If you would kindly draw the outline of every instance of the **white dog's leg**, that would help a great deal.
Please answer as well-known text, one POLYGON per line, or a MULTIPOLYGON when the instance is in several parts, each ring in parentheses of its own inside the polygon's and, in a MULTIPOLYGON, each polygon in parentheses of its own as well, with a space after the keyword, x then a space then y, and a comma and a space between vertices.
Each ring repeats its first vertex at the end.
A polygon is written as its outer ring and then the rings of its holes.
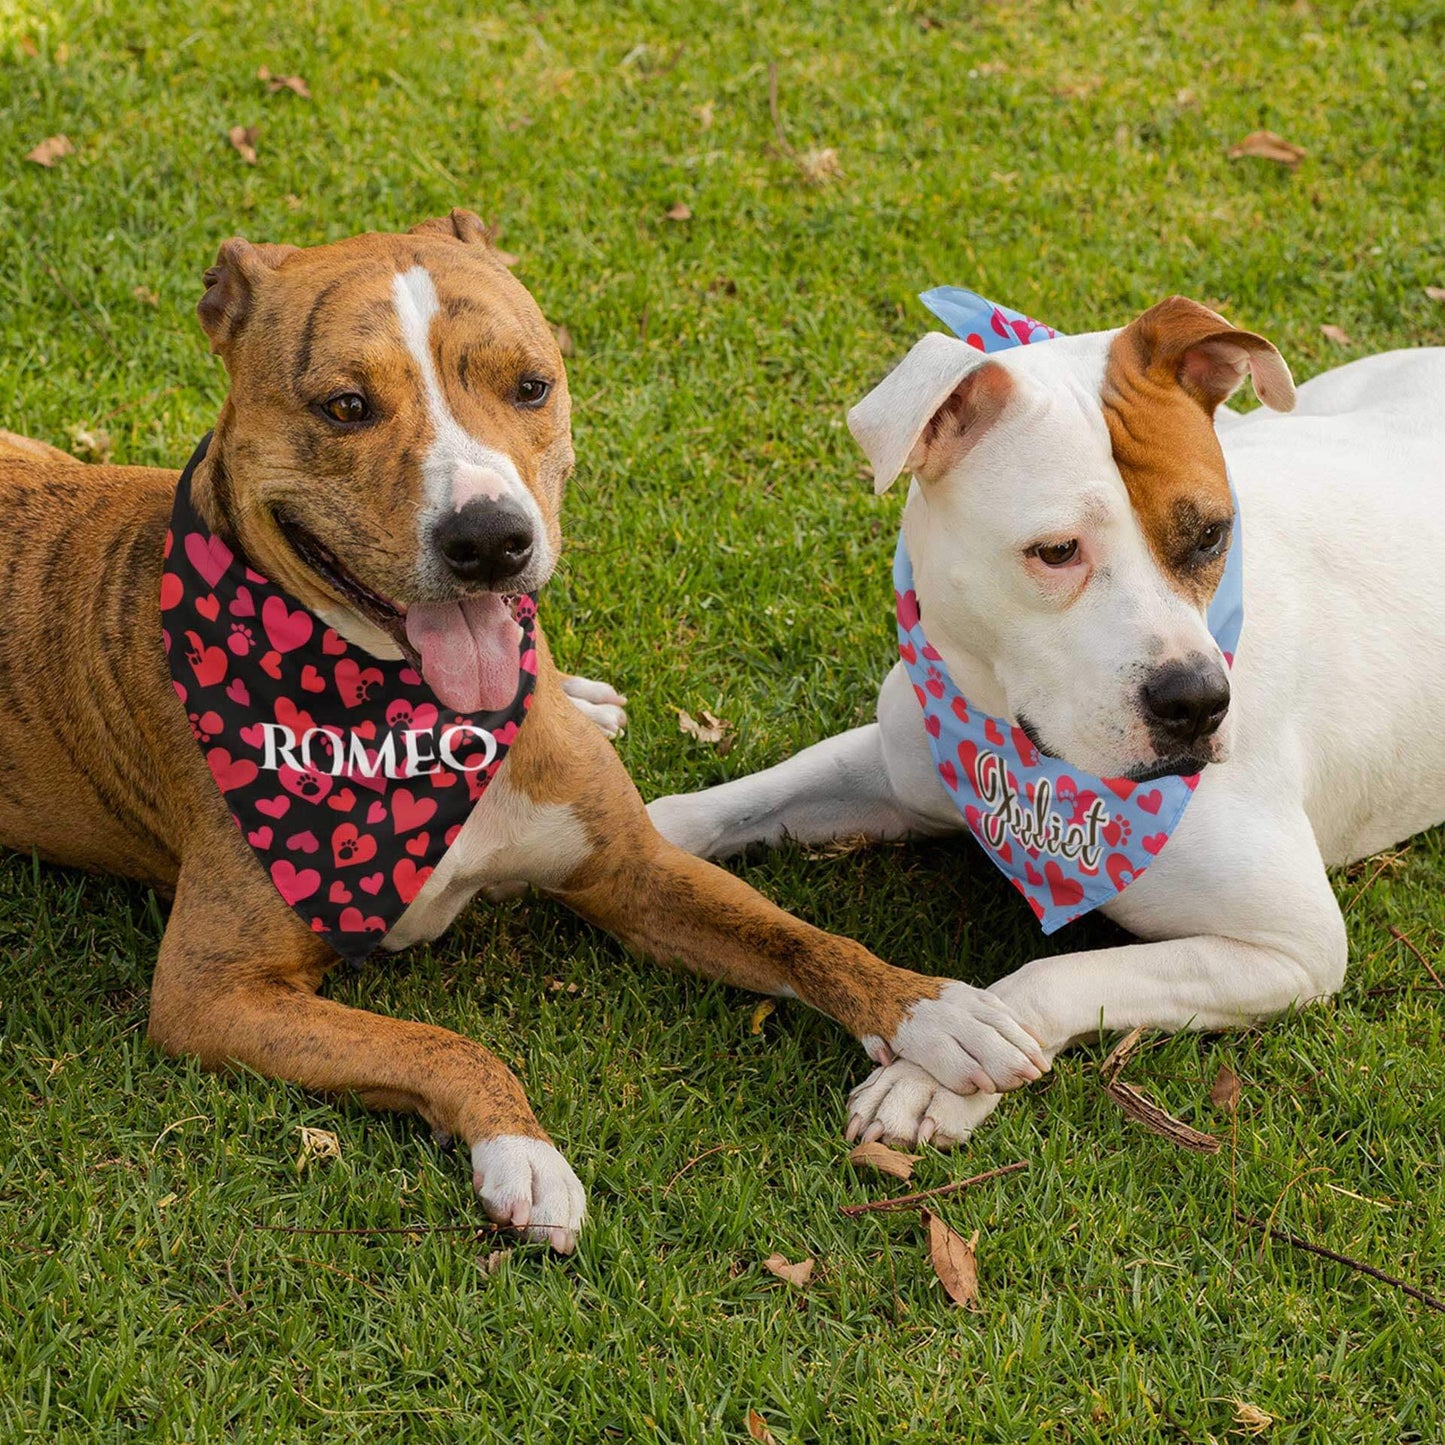
POLYGON ((912 831, 913 820, 895 796, 885 764, 880 726, 872 723, 815 744, 772 768, 697 793, 666 796, 648 805, 652 824, 673 844, 699 856, 720 859, 754 844, 779 845, 786 837, 802 842, 822 842, 853 835, 878 840, 901 838, 912 831))
POLYGON ((563 674, 561 678, 563 691, 582 714, 592 722, 609 738, 618 736, 625 730, 627 722, 625 708, 627 699, 606 683, 578 676, 563 674))
MULTIPOLYGON (((1145 934, 1177 925, 1186 936, 1036 959, 988 988, 1039 1043, 1048 1061, 1079 1040, 1141 1026, 1169 1031, 1240 1027, 1335 993, 1344 978, 1347 950, 1344 922, 1304 814, 1287 821, 1262 819, 1255 809, 1201 798, 1165 852, 1110 911, 1123 924, 1145 934)), ((951 1094, 914 1064, 901 1062, 876 1072, 850 1096, 848 1135, 913 1143, 931 1139, 939 1147, 965 1139, 997 1105, 1000 1094, 951 1094)))

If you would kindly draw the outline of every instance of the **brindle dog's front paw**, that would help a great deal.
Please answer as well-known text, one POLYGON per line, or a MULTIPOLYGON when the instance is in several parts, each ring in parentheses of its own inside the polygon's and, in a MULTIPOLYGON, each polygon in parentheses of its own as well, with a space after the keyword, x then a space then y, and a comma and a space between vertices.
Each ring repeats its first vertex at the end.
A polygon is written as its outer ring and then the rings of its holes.
POLYGON ((474 1187, 490 1220, 518 1228, 528 1241, 549 1243, 558 1253, 571 1254, 586 1214, 585 1189, 559 1150, 544 1140, 524 1136, 510 1135, 479 1141, 472 1149, 474 1187))
POLYGON ((913 1062, 901 1061, 877 1069, 849 1094, 846 1140, 882 1140, 890 1145, 908 1147, 926 1142, 942 1150, 965 1142, 1001 1101, 1002 1094, 979 1092, 966 1096, 949 1091, 913 1062))
POLYGON ((591 721, 609 738, 617 737, 625 730, 627 723, 626 705, 627 699, 606 683, 574 675, 562 675, 562 689, 581 713, 591 721))
POLYGON ((883 1050, 876 1035, 862 1039, 866 1053, 885 1065, 896 1058, 912 1062, 955 1094, 1000 1093, 1039 1079, 1050 1065, 1038 1042, 1017 1020, 1007 1005, 992 993, 959 981, 944 981, 937 998, 921 998, 914 1002, 883 1050))

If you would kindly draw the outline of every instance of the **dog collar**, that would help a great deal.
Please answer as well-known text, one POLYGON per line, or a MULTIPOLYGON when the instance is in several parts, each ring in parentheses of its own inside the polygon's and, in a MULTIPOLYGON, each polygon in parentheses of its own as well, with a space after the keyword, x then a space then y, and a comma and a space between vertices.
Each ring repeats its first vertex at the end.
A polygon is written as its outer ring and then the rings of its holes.
MULTIPOLYGON (((1101 778, 1041 753, 1019 726, 972 707, 954 683, 941 654, 927 642, 907 549, 901 531, 893 561, 899 653, 922 709, 929 745, 939 776, 983 851, 1024 896, 1047 935, 1118 896, 1162 851, 1187 808, 1200 776, 1167 777, 1140 784, 1126 778, 1101 778)), ((923 303, 969 344, 986 353, 1057 337, 1052 328, 958 288, 939 288, 922 294, 923 303)), ((1225 570, 1207 613, 1208 626, 1231 668, 1243 623, 1243 551, 1240 507, 1231 481, 1235 520, 1225 570)))
POLYGON ((359 962, 379 944, 421 890, 497 772, 528 713, 536 683, 535 596, 519 597, 514 611, 520 630, 516 695, 508 707, 496 713, 460 714, 444 706, 409 662, 381 659, 349 644, 319 617, 257 570, 232 545, 211 533, 192 506, 190 481, 212 438, 206 435, 179 479, 166 543, 159 601, 163 639, 175 690, 232 818, 282 899, 343 958, 359 962))

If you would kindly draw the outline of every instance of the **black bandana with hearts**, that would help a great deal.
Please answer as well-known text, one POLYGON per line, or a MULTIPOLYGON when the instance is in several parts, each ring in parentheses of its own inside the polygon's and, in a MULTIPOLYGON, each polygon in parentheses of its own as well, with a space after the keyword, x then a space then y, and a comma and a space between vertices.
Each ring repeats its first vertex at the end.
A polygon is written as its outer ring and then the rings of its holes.
POLYGON ((500 712, 464 714, 446 708, 408 661, 380 659, 350 644, 207 528, 191 505, 190 480, 211 439, 206 436, 179 479, 166 544, 159 603, 172 682, 230 813, 281 897, 342 957, 359 962, 376 947, 421 890, 497 771, 527 714, 536 682, 535 596, 519 596, 513 605, 519 633, 516 695, 500 712))

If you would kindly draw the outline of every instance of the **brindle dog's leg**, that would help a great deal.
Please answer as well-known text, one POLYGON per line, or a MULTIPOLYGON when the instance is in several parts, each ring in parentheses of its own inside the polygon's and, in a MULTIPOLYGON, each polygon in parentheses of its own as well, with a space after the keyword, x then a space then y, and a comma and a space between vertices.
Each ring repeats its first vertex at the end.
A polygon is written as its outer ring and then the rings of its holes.
POLYGON ((958 981, 931 978, 886 964, 858 943, 822 931, 786 913, 736 877, 669 844, 652 826, 640 797, 612 748, 575 710, 549 696, 558 685, 554 675, 543 675, 538 687, 545 703, 522 731, 508 761, 508 783, 538 804, 565 804, 586 836, 586 858, 561 881, 541 885, 584 916, 652 958, 759 992, 799 998, 847 1027, 879 1063, 907 1057, 959 1092, 1008 1088, 1041 1076, 1047 1065, 1036 1043, 995 996, 958 981))
POLYGON ((514 1074, 483 1046, 442 1028, 384 1017, 319 997, 315 992, 336 956, 273 894, 253 861, 228 839, 212 843, 183 863, 154 978, 150 1020, 150 1038, 167 1053, 193 1055, 208 1069, 238 1064, 328 1095, 354 1094, 372 1108, 418 1113, 439 1133, 464 1140, 471 1150, 477 1191, 492 1220, 527 1227, 527 1236, 570 1251, 583 1213, 583 1187, 537 1121, 514 1074))

